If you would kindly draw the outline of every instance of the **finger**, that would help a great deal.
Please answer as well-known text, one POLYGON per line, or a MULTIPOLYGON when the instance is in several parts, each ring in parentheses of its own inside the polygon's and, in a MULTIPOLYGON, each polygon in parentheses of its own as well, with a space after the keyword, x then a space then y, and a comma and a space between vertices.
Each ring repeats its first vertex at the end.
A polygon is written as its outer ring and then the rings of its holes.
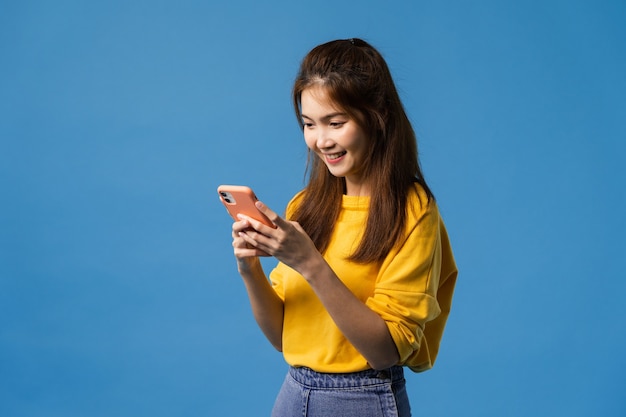
POLYGON ((262 234, 252 229, 253 230, 248 230, 244 232, 240 232, 238 236, 250 247, 252 247, 263 250, 266 250, 267 244, 270 239, 262 234))
POLYGON ((236 235, 233 239, 232 246, 236 249, 238 249, 253 248, 254 246, 248 243, 244 238, 239 236, 240 235, 236 235))
POLYGON ((235 252, 235 257, 239 259, 242 259, 256 257, 270 257, 270 255, 259 249, 255 248, 244 248, 242 249, 236 249, 235 252))
POLYGON ((271 236, 273 231, 274 231, 278 228, 275 226, 270 226, 252 217, 242 214, 238 214, 238 218, 245 222, 248 226, 241 231, 248 232, 253 230, 263 235, 267 236, 271 236))
POLYGON ((246 238, 245 233, 241 232, 241 236, 233 240, 233 244, 235 255, 236 257, 241 258, 253 257, 257 256, 266 257, 272 256, 265 251, 256 245, 254 239, 246 238))
POLYGON ((243 218, 239 221, 235 221, 232 226, 233 233, 236 234, 240 232, 250 228, 251 226, 247 218, 243 218))
POLYGON ((256 201, 255 205, 259 210, 279 228, 283 227, 287 224, 286 220, 285 220, 264 204, 260 201, 256 201))

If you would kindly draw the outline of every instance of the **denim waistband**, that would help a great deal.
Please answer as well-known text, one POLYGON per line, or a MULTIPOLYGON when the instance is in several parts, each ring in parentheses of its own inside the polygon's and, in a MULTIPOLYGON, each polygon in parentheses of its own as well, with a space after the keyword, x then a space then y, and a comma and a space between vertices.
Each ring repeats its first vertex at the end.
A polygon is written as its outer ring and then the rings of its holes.
POLYGON ((403 367, 399 366, 395 366, 384 370, 374 370, 372 369, 358 372, 348 373, 320 373, 305 367, 290 367, 289 372, 290 376, 300 384, 313 388, 328 388, 332 389, 341 388, 349 388, 380 384, 387 382, 396 382, 404 379, 404 374, 403 367))

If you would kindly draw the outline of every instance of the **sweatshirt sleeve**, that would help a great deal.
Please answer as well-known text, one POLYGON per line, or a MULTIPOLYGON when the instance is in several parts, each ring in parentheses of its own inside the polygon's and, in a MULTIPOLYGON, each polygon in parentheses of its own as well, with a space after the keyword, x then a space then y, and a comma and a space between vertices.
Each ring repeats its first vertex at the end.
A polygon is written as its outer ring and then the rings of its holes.
POLYGON ((436 298, 441 268, 441 241, 439 213, 435 203, 431 202, 413 216, 409 216, 410 222, 404 242, 390 254, 381 266, 373 294, 366 302, 369 307, 380 315, 386 323, 397 348, 400 358, 399 364, 404 364, 410 356, 419 350, 423 337, 426 323, 436 318, 442 312, 436 298))

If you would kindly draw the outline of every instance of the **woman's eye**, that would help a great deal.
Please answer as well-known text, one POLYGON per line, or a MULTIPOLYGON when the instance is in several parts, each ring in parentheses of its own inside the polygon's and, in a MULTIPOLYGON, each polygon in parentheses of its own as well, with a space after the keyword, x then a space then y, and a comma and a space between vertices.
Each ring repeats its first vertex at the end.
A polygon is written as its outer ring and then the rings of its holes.
POLYGON ((330 122, 330 126, 333 127, 338 128, 344 125, 346 123, 342 121, 333 121, 335 122, 330 122))

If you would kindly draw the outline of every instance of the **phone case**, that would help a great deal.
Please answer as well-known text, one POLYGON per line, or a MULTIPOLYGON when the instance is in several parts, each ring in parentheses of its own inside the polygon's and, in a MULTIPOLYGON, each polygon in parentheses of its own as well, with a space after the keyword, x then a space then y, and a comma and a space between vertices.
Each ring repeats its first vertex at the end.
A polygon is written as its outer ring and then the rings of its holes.
POLYGON ((262 213, 256 208, 255 203, 258 200, 252 189, 246 186, 228 185, 220 185, 217 190, 220 199, 226 208, 231 217, 238 221, 237 214, 243 214, 259 221, 271 227, 276 228, 276 226, 262 213))

